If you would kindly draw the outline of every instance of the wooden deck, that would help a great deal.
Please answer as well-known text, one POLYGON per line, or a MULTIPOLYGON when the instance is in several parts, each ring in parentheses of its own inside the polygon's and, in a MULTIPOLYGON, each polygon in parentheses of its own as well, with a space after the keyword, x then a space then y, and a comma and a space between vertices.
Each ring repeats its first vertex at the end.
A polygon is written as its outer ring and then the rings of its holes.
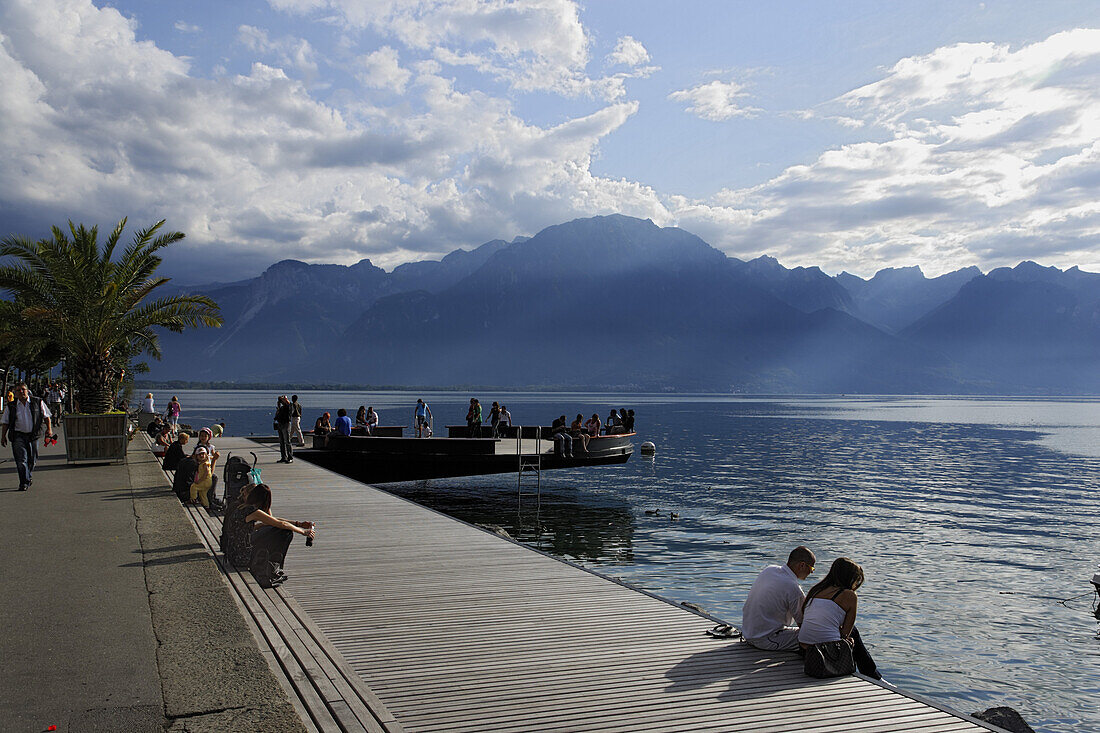
MULTIPOLYGON (((274 496, 273 511, 281 517, 318 521, 318 539, 311 549, 296 537, 285 567, 290 581, 269 595, 301 614, 283 621, 305 627, 334 649, 332 657, 358 674, 376 708, 372 714, 392 731, 726 731, 839 733, 901 731, 935 732, 1000 730, 858 676, 820 681, 803 676, 799 659, 790 653, 764 653, 737 642, 714 640, 703 634, 715 621, 492 534, 304 462, 277 464, 278 450, 243 439, 216 440, 221 454, 256 452, 274 496)), ((281 623, 268 615, 269 627, 281 623)))

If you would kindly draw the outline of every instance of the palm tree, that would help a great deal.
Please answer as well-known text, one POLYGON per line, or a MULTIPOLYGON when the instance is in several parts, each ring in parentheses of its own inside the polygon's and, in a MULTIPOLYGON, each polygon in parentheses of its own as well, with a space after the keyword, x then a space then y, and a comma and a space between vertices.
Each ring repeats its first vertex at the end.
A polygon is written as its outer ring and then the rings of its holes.
POLYGON ((167 296, 150 300, 150 295, 169 279, 153 276, 161 261, 158 251, 185 237, 181 232, 158 233, 165 220, 135 233, 132 241, 115 260, 115 250, 128 219, 123 218, 100 248, 97 227, 87 228, 69 223, 70 238, 58 227, 52 227, 52 238, 33 242, 25 237, 11 236, 0 242, 0 257, 13 258, 0 266, 0 288, 9 292, 29 327, 15 336, 27 342, 54 342, 67 357, 82 412, 101 415, 112 408, 113 385, 132 357, 142 353, 161 358, 156 326, 178 333, 186 327, 220 326, 222 322, 217 304, 203 295, 167 296))

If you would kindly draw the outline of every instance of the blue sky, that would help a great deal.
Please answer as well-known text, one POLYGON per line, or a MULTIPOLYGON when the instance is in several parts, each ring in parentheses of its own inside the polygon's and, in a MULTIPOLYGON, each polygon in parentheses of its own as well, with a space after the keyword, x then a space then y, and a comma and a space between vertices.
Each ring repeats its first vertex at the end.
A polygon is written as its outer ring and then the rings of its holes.
POLYGON ((580 216, 619 212, 690 230, 734 257, 777 256, 783 263, 870 275, 882 267, 918 265, 931 275, 974 264, 987 269, 1024 260, 1100 271, 1100 4, 1085 2, 793 2, 789 3, 526 0, 245 0, 234 2, 0 0, 0 162, 0 229, 38 237, 68 218, 108 227, 125 215, 141 225, 160 218, 189 235, 165 263, 169 273, 191 283, 251 276, 281 258, 350 264, 366 256, 384 268, 522 234, 580 216))

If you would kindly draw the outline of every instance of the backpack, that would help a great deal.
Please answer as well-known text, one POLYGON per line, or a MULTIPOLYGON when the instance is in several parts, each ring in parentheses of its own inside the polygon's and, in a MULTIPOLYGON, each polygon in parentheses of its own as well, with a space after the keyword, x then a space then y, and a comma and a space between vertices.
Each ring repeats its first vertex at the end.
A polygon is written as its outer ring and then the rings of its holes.
POLYGON ((186 503, 190 497, 190 487, 193 482, 197 472, 198 464, 197 460, 192 457, 184 457, 178 464, 174 475, 173 486, 173 490, 181 501, 186 503))

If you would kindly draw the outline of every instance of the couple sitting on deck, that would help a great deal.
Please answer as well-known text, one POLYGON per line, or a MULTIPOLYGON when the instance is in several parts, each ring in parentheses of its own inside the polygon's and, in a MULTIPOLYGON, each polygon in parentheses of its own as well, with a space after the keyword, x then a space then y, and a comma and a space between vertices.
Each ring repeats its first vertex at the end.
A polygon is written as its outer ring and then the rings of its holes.
POLYGON ((855 663, 860 673, 873 679, 882 679, 876 666, 864 645, 855 626, 857 607, 857 589, 863 584, 864 576, 862 568, 850 559, 842 557, 834 561, 827 575, 805 594, 798 583, 813 574, 816 562, 814 554, 807 547, 799 546, 791 552, 785 565, 772 565, 763 569, 756 579, 743 606, 742 633, 747 642, 760 649, 771 651, 793 651, 801 653, 815 645, 843 640, 851 646, 855 663))

